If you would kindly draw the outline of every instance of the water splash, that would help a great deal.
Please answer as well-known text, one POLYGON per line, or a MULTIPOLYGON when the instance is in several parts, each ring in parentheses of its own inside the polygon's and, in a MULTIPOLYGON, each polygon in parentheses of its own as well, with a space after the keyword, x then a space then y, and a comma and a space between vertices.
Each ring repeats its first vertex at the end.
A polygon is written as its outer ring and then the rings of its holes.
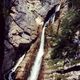
POLYGON ((44 40, 45 34, 44 36, 45 30, 46 27, 43 27, 43 29, 41 37, 41 41, 39 51, 38 50, 37 57, 36 58, 33 66, 29 77, 28 76, 28 80, 37 80, 39 73, 41 65, 43 54, 44 56, 44 40))

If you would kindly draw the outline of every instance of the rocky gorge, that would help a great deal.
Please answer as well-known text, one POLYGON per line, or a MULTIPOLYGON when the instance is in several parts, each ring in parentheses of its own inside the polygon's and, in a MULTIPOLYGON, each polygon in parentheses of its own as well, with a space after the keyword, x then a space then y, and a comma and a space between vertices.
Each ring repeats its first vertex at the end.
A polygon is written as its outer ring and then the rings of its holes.
POLYGON ((25 55, 22 61, 19 65, 16 70, 12 75, 13 76, 13 80, 27 80, 27 79, 30 74, 31 68, 34 63, 37 53, 39 49, 40 43, 42 41, 40 41, 43 25, 46 19, 47 14, 49 16, 55 12, 53 11, 49 12, 55 5, 60 4, 61 6, 59 13, 56 13, 55 20, 55 22, 54 23, 50 22, 46 25, 49 26, 46 28, 45 35, 45 50, 42 62, 38 80, 80 80, 80 49, 80 38, 79 40, 80 34, 80 24, 79 19, 80 21, 80 15, 79 17, 80 10, 79 12, 80 6, 79 8, 80 1, 76 0, 77 1, 73 0, 2 0, 4 1, 0 3, 1 7, 0 14, 1 15, 0 20, 1 28, 0 32, 2 32, 0 35, 1 36, 2 36, 0 41, 1 46, 0 57, 0 65, 1 63, 0 72, 0 80, 8 80, 10 70, 16 65, 20 57, 25 54, 25 55), (76 30, 75 28, 76 26, 76 30))

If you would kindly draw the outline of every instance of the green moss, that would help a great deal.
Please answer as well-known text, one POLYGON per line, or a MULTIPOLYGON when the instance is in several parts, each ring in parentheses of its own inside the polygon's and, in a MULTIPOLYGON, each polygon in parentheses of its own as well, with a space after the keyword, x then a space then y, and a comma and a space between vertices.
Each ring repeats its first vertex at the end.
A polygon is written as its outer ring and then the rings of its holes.
POLYGON ((53 75, 51 74, 48 76, 51 78, 53 78, 53 75))
POLYGON ((55 80, 67 80, 68 75, 63 75, 65 74, 61 75, 56 74, 54 77, 55 77, 55 80))
POLYGON ((62 35, 65 35, 66 33, 70 33, 74 31, 75 30, 75 26, 79 23, 80 16, 79 13, 73 10, 69 10, 71 11, 68 11, 62 21, 62 23, 60 27, 62 28, 62 35))
POLYGON ((48 69, 56 70, 59 69, 63 69, 63 65, 64 61, 62 60, 56 60, 52 61, 54 60, 50 60, 46 63, 50 66, 49 67, 48 69))

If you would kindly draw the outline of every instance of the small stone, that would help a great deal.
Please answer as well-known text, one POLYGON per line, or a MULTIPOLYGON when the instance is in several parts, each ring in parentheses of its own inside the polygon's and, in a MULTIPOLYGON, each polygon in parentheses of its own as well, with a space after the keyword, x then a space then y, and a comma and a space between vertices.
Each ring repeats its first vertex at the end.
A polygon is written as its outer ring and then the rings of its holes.
POLYGON ((30 36, 25 34, 24 32, 22 35, 22 38, 29 40, 30 36))

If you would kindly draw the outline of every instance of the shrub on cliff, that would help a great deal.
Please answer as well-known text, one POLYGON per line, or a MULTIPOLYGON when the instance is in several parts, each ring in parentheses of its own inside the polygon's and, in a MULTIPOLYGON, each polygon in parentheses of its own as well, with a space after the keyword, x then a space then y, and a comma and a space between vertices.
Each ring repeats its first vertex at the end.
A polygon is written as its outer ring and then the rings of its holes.
POLYGON ((69 8, 78 9, 80 8, 80 0, 67 0, 68 2, 68 4, 69 8))
POLYGON ((51 58, 54 59, 66 59, 64 58, 72 59, 70 58, 75 59, 77 54, 78 56, 79 54, 79 45, 76 43, 74 43, 74 38, 75 34, 79 29, 80 31, 80 17, 79 12, 74 11, 73 9, 72 9, 67 12, 69 13, 66 13, 65 17, 64 17, 60 26, 62 31, 61 30, 61 35, 58 41, 56 47, 55 45, 53 52, 52 50, 51 58))

